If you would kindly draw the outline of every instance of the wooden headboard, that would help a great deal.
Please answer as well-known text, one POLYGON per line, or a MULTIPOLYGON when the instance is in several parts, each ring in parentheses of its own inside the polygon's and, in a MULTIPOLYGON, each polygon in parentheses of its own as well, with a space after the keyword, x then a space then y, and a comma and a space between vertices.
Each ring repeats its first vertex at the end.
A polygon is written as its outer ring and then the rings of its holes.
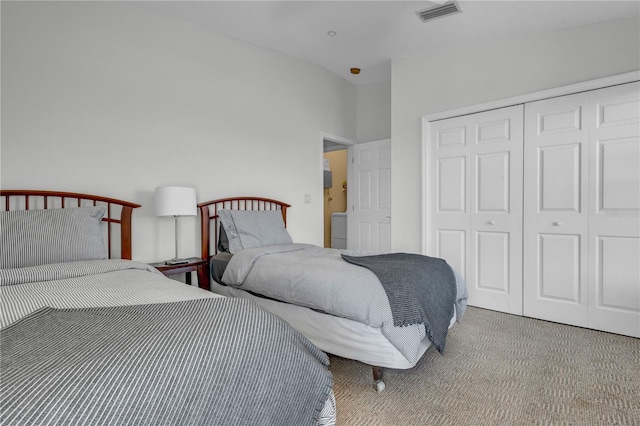
POLYGON ((286 227, 286 210, 290 205, 286 203, 272 199, 257 197, 232 197, 204 202, 197 204, 200 210, 201 226, 201 258, 208 260, 210 256, 217 253, 218 230, 219 228, 218 209, 244 210, 281 210, 284 222, 286 227))
POLYGON ((131 218, 133 209, 141 206, 138 204, 111 198, 87 194, 67 192, 36 190, 0 190, 0 210, 4 211, 13 210, 22 210, 77 207, 88 206, 106 206, 106 213, 102 220, 106 225, 108 257, 113 258, 132 259, 131 218), (119 238, 113 230, 114 226, 120 228, 119 238), (118 252, 112 248, 119 248, 118 252))

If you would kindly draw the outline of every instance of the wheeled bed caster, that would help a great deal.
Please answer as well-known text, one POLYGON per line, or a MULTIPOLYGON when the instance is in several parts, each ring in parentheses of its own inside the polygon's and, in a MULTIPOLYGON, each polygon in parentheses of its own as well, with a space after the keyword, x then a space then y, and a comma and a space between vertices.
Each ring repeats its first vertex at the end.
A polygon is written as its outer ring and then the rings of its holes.
POLYGON ((382 368, 377 366, 372 366, 373 377, 374 381, 373 383, 373 387, 376 391, 376 392, 380 393, 384 390, 386 386, 383 380, 382 368))
POLYGON ((386 386, 384 381, 382 380, 375 380, 373 384, 373 388, 375 389, 377 393, 381 393, 385 388, 386 386))

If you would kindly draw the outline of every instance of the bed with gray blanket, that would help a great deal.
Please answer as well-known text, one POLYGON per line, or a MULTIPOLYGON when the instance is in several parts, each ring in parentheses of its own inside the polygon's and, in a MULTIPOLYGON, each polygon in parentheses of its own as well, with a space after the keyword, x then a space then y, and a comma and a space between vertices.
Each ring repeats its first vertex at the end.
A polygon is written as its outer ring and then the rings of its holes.
POLYGON ((0 343, 2 350, 0 392, 0 424, 7 425, 82 424, 101 425, 159 424, 308 425, 334 424, 336 411, 327 356, 286 322, 249 301, 223 297, 170 279, 148 265, 126 259, 108 259, 102 243, 102 216, 112 209, 92 206, 78 209, 65 207, 47 212, 31 210, 27 213, 0 212, 2 248, 0 255, 0 343))
MULTIPOLYGON (((236 209, 227 202, 223 207, 203 212, 202 217, 215 220, 214 227, 220 252, 210 257, 212 276, 211 290, 220 294, 252 300, 283 318, 326 352, 373 365, 376 389, 380 391, 380 367, 407 369, 413 367, 431 345, 444 354, 448 329, 457 321, 461 321, 466 308, 467 292, 464 280, 441 259, 406 253, 375 255, 368 253, 323 248, 314 245, 293 243, 285 228, 281 205, 274 209, 252 210, 243 205, 236 209)), ((215 202, 201 203, 209 210, 215 202)))

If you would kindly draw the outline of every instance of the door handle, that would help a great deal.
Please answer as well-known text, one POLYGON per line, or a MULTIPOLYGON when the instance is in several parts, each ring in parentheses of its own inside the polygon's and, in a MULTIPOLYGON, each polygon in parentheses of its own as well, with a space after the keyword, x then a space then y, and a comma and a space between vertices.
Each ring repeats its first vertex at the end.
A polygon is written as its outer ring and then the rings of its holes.
POLYGON ((494 220, 489 220, 487 223, 487 224, 492 225, 493 225, 497 222, 494 220))
POLYGON ((556 227, 561 225, 562 223, 559 221, 555 221, 551 224, 554 226, 556 226, 556 227))

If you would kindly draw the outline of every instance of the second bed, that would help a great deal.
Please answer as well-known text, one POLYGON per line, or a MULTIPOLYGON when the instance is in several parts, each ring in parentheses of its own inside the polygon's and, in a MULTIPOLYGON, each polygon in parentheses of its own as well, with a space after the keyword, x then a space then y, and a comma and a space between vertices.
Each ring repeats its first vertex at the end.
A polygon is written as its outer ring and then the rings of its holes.
MULTIPOLYGON (((210 291, 227 296, 249 299, 281 317, 324 351, 341 357, 360 361, 373 367, 374 388, 379 392, 385 388, 381 368, 406 369, 415 366, 427 349, 436 342, 436 347, 442 352, 447 329, 462 318, 466 305, 466 287, 460 275, 451 270, 451 282, 434 288, 426 303, 429 307, 431 317, 424 321, 427 325, 412 320, 398 325, 397 305, 409 304, 421 294, 399 295, 401 303, 393 303, 393 295, 385 294, 385 288, 373 269, 351 264, 346 259, 357 262, 369 253, 324 248, 306 244, 294 244, 285 229, 288 204, 272 199, 256 197, 234 197, 200 203, 202 239, 202 257, 210 261, 211 270, 210 291), (437 318, 432 317, 439 312, 440 317, 447 315, 438 332, 437 318), (446 292, 454 292, 447 300, 446 292)), ((385 271, 406 260, 430 261, 450 270, 443 260, 408 254, 391 254, 367 258, 391 256, 382 267, 385 271)))

